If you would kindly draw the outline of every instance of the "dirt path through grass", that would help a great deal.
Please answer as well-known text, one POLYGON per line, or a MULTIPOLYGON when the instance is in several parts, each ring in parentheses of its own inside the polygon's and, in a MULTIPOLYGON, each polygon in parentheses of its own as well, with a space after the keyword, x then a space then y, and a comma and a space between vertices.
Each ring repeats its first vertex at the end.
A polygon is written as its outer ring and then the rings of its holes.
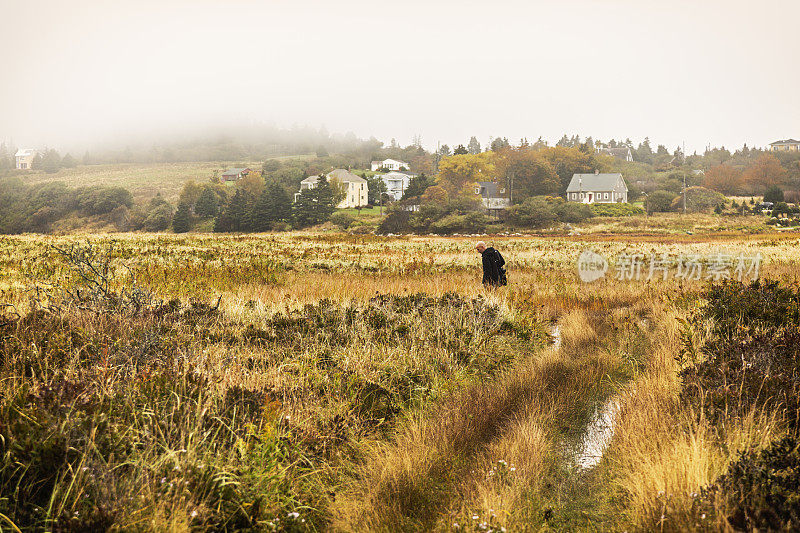
POLYGON ((604 309, 574 309, 563 314, 558 321, 559 339, 550 348, 523 355, 511 369, 490 382, 475 384, 460 391, 403 427, 392 444, 377 445, 360 474, 360 479, 350 496, 337 504, 338 529, 408 531, 435 530, 501 531, 536 530, 542 527, 561 530, 610 528, 613 524, 605 494, 597 489, 603 484, 601 469, 575 463, 593 414, 614 394, 615 388, 628 381, 645 360, 650 338, 648 331, 650 309, 634 304, 604 309))

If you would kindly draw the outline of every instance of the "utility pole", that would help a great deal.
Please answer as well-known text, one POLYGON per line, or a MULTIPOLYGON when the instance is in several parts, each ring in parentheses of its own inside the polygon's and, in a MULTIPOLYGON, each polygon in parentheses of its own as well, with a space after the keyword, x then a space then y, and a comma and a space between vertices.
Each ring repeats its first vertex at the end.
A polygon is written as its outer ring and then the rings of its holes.
POLYGON ((685 215, 686 213, 686 176, 684 172, 683 174, 683 211, 685 215))

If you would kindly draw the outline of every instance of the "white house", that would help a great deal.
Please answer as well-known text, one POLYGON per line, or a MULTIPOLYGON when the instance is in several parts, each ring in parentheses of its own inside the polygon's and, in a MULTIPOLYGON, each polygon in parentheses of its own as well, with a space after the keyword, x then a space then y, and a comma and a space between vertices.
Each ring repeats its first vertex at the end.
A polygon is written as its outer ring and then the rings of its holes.
POLYGON ((36 155, 36 151, 32 149, 21 149, 16 152, 15 157, 16 165, 16 169, 23 170, 31 170, 33 161, 36 155))
MULTIPOLYGON (((329 182, 336 181, 344 185, 346 194, 344 198, 337 206, 337 208, 349 208, 362 207, 368 205, 368 189, 366 180, 344 169, 336 169, 326 175, 329 182)), ((302 191, 315 188, 319 180, 319 176, 309 176, 301 181, 301 188, 300 192, 295 194, 295 202, 302 191)))
POLYGON ((382 161, 371 161, 371 170, 376 171, 382 169, 387 169, 393 171, 407 170, 410 168, 409 164, 403 161, 391 159, 386 159, 382 161))
POLYGON ((409 187, 411 180, 416 175, 408 173, 393 171, 381 176, 382 179, 386 187, 386 193, 395 200, 400 200, 408 187, 409 187))
POLYGON ((600 154, 608 155, 627 162, 633 162, 633 156, 630 147, 626 146, 619 146, 621 147, 607 148, 599 148, 595 151, 600 154))
POLYGON ((595 173, 593 174, 574 174, 566 191, 566 200, 585 203, 627 203, 628 187, 620 173, 595 173))

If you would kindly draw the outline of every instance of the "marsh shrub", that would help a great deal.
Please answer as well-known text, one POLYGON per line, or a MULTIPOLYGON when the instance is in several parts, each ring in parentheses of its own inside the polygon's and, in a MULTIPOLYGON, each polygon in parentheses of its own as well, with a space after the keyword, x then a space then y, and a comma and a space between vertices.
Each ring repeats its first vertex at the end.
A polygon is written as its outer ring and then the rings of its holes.
POLYGON ((347 229, 354 223, 356 219, 351 215, 345 212, 337 211, 332 214, 330 218, 330 222, 338 226, 342 229, 347 229))
POLYGON ((376 233, 385 235, 390 233, 395 234, 406 233, 410 232, 410 226, 409 222, 411 217, 412 212, 405 209, 398 205, 399 206, 390 208, 386 217, 382 220, 377 229, 376 233))
POLYGON ((795 530, 800 521, 800 445, 795 436, 789 435, 774 442, 761 451, 747 450, 741 453, 738 459, 729 466, 725 474, 721 476, 710 486, 703 491, 700 504, 695 512, 696 518, 703 513, 712 517, 719 511, 723 512, 726 520, 736 531, 784 531, 795 530))
POLYGON ((645 203, 646 209, 648 213, 661 212, 665 212, 670 211, 672 202, 676 195, 673 192, 664 190, 657 190, 646 196, 645 203))
POLYGON ((555 222, 574 223, 581 222, 593 216, 593 212, 588 205, 567 201, 562 198, 543 196, 527 197, 522 203, 511 207, 506 214, 508 222, 517 227, 528 228, 539 228, 548 226, 555 222))
POLYGON ((595 216, 620 217, 642 215, 646 212, 639 206, 627 203, 601 204, 596 203, 591 205, 591 210, 595 216))
POLYGON ((800 405, 797 400, 800 389, 800 291, 795 287, 782 286, 778 281, 756 281, 747 285, 732 280, 713 285, 704 293, 707 301, 695 320, 709 322, 712 326, 710 339, 702 348, 702 360, 684 369, 681 374, 684 381, 683 399, 703 408, 710 420, 716 421, 733 416, 742 416, 755 407, 779 407, 784 410, 787 421, 796 425, 800 405))
POLYGON ((701 356, 679 362, 691 364, 682 371, 683 387, 681 398, 693 408, 699 407, 720 432, 754 411, 775 413, 789 431, 789 435, 761 450, 746 450, 703 494, 696 514, 705 513, 710 517, 721 511, 726 519, 736 530, 793 530, 800 521, 800 452, 796 438, 800 413, 800 291, 797 286, 759 280, 749 284, 727 281, 712 285, 704 294, 706 301, 694 321, 710 324, 710 337, 701 348, 701 356))
POLYGON ((480 298, 470 299, 450 293, 440 296, 378 296, 366 302, 341 304, 326 300, 271 315, 226 316, 217 303, 160 301, 127 278, 114 279, 110 252, 76 245, 64 249, 49 262, 65 265, 58 284, 44 285, 44 296, 27 315, 0 315, 0 377, 4 384, 0 410, 0 512, 24 530, 93 531, 112 529, 131 530, 146 522, 156 530, 169 529, 168 524, 185 523, 188 529, 222 531, 275 529, 293 531, 324 529, 330 495, 326 488, 337 484, 330 461, 346 462, 360 440, 390 435, 397 415, 469 377, 487 378, 508 365, 520 351, 519 343, 533 340, 530 327, 515 327, 499 308, 480 298), (230 376, 247 376, 238 382, 230 376))
POLYGON ((407 210, 406 206, 399 203, 392 207, 377 229, 377 233, 382 234, 419 233, 434 233, 442 235, 457 233, 484 233, 488 222, 486 215, 472 206, 452 202, 448 204, 441 204, 434 202, 429 202, 421 204, 416 211, 407 210))
POLYGON ((702 187, 697 186, 695 187, 689 187, 681 194, 674 198, 670 207, 674 211, 682 210, 685 196, 686 209, 691 212, 702 212, 706 213, 710 212, 719 205, 725 203, 725 196, 718 192, 702 187))
POLYGON ((558 217, 553 205, 546 197, 537 196, 535 197, 530 197, 520 204, 513 206, 508 210, 507 219, 511 224, 518 227, 535 228, 540 228, 550 225, 556 221, 558 217))

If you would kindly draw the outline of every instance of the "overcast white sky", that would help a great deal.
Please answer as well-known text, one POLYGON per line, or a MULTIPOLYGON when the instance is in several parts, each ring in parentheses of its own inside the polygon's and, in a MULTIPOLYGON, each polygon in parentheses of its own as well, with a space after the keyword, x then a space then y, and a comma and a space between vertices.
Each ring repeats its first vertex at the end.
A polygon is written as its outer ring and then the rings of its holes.
POLYGON ((235 120, 272 122, 283 127, 298 123, 389 141, 393 136, 404 146, 418 133, 428 148, 440 141, 454 146, 475 134, 483 144, 491 136, 557 139, 565 133, 604 139, 630 137, 637 142, 646 136, 673 149, 684 141, 689 152, 707 145, 761 146, 780 138, 800 138, 800 1, 794 0, 708 0, 418 1, 186 0, 88 1, 0 0, 0 140, 12 138, 17 145, 73 147, 130 133, 149 136, 191 124, 200 133, 213 132, 213 123, 235 120))

